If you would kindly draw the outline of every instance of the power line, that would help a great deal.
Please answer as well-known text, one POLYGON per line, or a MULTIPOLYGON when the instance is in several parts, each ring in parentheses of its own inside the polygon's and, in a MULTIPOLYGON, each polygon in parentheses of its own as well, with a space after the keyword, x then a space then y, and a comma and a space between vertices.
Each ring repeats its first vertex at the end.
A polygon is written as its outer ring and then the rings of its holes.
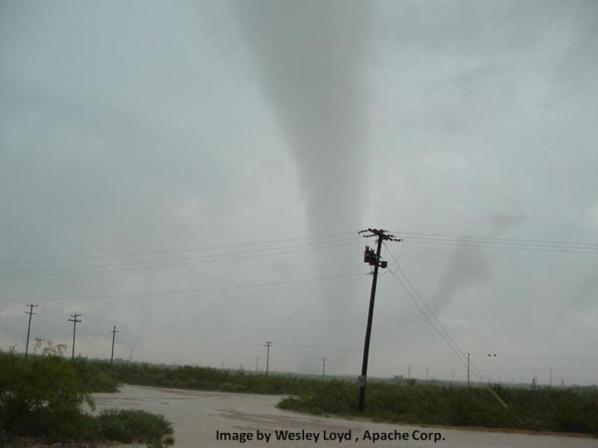
POLYGON ((530 244, 556 246, 579 247, 588 247, 598 249, 598 243, 563 241, 516 238, 492 237, 471 236, 465 235, 444 234, 436 233, 410 232, 398 232, 394 232, 403 235, 410 235, 414 237, 448 239, 470 241, 482 241, 503 242, 519 244, 530 244))
POLYGON ((482 374, 476 366, 468 358, 463 351, 453 339, 436 315, 402 270, 393 254, 389 251, 397 267, 415 294, 409 291, 394 272, 390 271, 417 306, 420 311, 427 319, 435 330, 439 333, 458 356, 464 365, 469 369, 473 368, 473 374, 477 377, 479 382, 485 384, 487 389, 504 408, 510 409, 506 403, 502 400, 494 390, 487 382, 482 374), (415 297, 417 297, 425 307, 425 311, 418 303, 415 297), (438 324, 438 329, 434 322, 434 321, 438 324))
POLYGON ((5 260, 0 260, 0 264, 7 265, 30 264, 55 263, 61 263, 77 261, 110 259, 121 258, 131 258, 152 255, 159 255, 185 253, 189 253, 202 251, 226 249, 232 248, 254 246, 261 246, 267 244, 285 243, 289 242, 305 240, 322 239, 344 235, 354 235, 354 231, 350 232, 344 232, 314 235, 299 237, 249 242, 233 243, 225 245, 220 245, 204 246, 195 248, 175 249, 169 249, 118 254, 108 255, 100 255, 78 256, 59 258, 16 260, 9 261, 5 260))
MULTIPOLYGON (((127 293, 102 295, 50 297, 42 297, 36 299, 39 301, 55 302, 89 300, 104 300, 151 296, 176 295, 182 295, 234 290, 240 290, 245 289, 271 287, 311 282, 364 276, 368 274, 360 273, 353 273, 351 274, 341 274, 280 281, 278 282, 267 282, 223 287, 182 290, 172 290, 153 292, 127 293)), ((18 303, 19 299, 4 299, 4 302, 18 303)))
POLYGON ((350 246, 356 243, 351 239, 345 239, 316 243, 310 243, 292 246, 268 248, 251 251, 204 255, 193 259, 177 260, 161 260, 141 261, 104 265, 81 266, 72 268, 63 267, 33 270, 8 271, 0 272, 0 278, 15 278, 48 277, 68 275, 87 274, 128 270, 145 270, 192 265, 224 261, 241 260, 265 257, 270 257, 321 250, 334 249, 350 246))
POLYGON ((455 246, 477 248, 483 248, 507 250, 530 251, 582 254, 598 254, 598 244, 590 243, 577 243, 555 242, 536 240, 515 239, 486 237, 475 237, 435 234, 428 234, 413 232, 402 232, 405 243, 455 246))

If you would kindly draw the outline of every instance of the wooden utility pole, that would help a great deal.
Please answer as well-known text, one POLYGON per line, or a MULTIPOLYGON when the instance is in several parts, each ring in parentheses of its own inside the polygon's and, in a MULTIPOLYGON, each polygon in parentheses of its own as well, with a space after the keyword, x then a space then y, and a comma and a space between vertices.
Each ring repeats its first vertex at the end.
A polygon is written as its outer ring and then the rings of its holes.
POLYGON ((71 314, 71 316, 68 320, 68 321, 73 322, 73 331, 72 352, 72 358, 70 359, 74 360, 75 352, 75 347, 76 329, 76 325, 77 323, 81 323, 82 321, 77 318, 81 316, 81 314, 77 313, 73 313, 75 314, 71 314))
POLYGON ((370 228, 359 232, 359 234, 365 233, 366 238, 377 237, 377 243, 376 252, 366 246, 364 257, 364 262, 374 267, 369 306, 364 346, 361 374, 359 378, 359 384, 360 386, 358 404, 358 411, 363 412, 365 408, 365 399, 370 341, 373 317, 376 289, 379 268, 387 268, 387 262, 381 260, 381 252, 382 244, 385 240, 394 241, 401 241, 388 233, 384 230, 370 228))
POLYGON ((266 370, 265 374, 268 375, 269 371, 269 358, 270 348, 272 344, 272 341, 266 341, 264 345, 267 349, 266 369, 266 370))
POLYGON ((25 313, 29 315, 28 323, 27 336, 26 343, 25 358, 27 358, 28 354, 28 349, 30 337, 30 332, 32 315, 37 314, 33 312, 33 308, 38 306, 40 305, 28 304, 27 307, 29 307, 29 311, 25 311, 25 313))
POLYGON ((112 334, 112 344, 111 353, 111 357, 110 361, 112 367, 113 364, 114 349, 115 341, 115 334, 119 332, 120 331, 116 330, 116 325, 114 325, 113 328, 113 330, 111 330, 112 334))

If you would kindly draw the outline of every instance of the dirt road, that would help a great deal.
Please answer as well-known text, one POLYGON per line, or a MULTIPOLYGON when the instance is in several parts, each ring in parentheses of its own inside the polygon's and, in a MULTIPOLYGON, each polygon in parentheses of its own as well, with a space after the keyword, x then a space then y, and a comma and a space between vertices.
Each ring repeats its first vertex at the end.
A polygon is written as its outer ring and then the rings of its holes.
POLYGON ((175 428, 176 447, 241 447, 351 447, 460 448, 533 448, 598 448, 598 440, 587 438, 488 432, 373 423, 355 420, 307 416, 280 410, 274 407, 281 397, 259 395, 193 391, 132 386, 124 386, 118 394, 94 394, 98 410, 109 408, 140 409, 161 414, 173 423, 175 428))

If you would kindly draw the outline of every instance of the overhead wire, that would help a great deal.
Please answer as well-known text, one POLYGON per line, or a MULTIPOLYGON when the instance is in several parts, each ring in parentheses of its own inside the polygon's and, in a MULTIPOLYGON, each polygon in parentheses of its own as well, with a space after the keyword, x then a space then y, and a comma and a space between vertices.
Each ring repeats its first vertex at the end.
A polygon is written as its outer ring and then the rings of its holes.
POLYGON ((487 389, 500 404, 506 409, 511 409, 498 395, 486 380, 483 375, 471 360, 468 361, 467 357, 463 351, 450 335, 436 315, 406 276, 400 267, 396 258, 388 248, 386 244, 384 244, 394 261, 397 267, 413 290, 413 293, 406 287, 395 272, 391 271, 392 275, 398 282, 416 305, 419 311, 423 314, 434 329, 447 343, 451 349, 455 352, 463 364, 467 367, 469 362, 470 373, 473 373, 480 383, 484 384, 487 389), (416 301, 417 297, 423 304, 425 309, 416 301), (473 372, 470 371, 473 366, 473 372))
POLYGON ((403 241, 408 243, 438 245, 487 248, 492 249, 515 250, 568 253, 579 254, 598 254, 598 243, 569 242, 561 241, 537 240, 518 238, 507 238, 441 234, 436 233, 410 232, 395 232, 403 237, 403 241))
MULTIPOLYGON (((271 287, 309 282, 322 281, 343 278, 359 277, 369 274, 365 273, 352 273, 348 274, 341 274, 286 280, 275 282, 268 282, 209 288, 204 288, 180 290, 153 291, 113 294, 78 296, 56 296, 29 298, 29 300, 40 302, 55 302, 89 300, 106 300, 150 296, 177 295, 183 295, 232 290, 239 290, 253 288, 258 288, 271 287)), ((13 298, 11 299, 3 299, 2 302, 19 303, 23 301, 13 298)))
POLYGON ((314 243, 308 243, 299 245, 268 248, 259 250, 218 254, 208 254, 191 259, 181 260, 163 260, 141 261, 104 265, 82 266, 74 268, 68 268, 64 267, 32 270, 10 271, 0 271, 0 278, 11 278, 59 276, 86 273, 107 272, 127 270, 138 270, 182 266, 227 261, 268 257, 339 248, 354 245, 354 240, 345 238, 337 240, 314 243))
POLYGON ((198 252, 210 250, 215 250, 262 245, 285 243, 296 241, 320 239, 354 234, 354 232, 340 232, 338 233, 332 233, 280 239, 276 239, 248 242, 235 243, 220 245, 203 246, 194 248, 174 249, 169 249, 107 255, 96 255, 41 259, 10 260, 0 260, 0 265, 29 264, 52 263, 63 263, 76 261, 139 257, 151 255, 159 255, 198 252))

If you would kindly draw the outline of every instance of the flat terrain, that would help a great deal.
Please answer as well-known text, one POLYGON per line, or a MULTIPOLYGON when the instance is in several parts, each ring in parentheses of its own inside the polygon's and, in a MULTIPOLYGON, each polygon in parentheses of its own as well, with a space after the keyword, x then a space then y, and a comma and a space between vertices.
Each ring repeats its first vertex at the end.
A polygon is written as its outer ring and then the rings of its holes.
POLYGON ((144 387, 126 385, 116 394, 94 394, 98 411, 107 408, 139 409, 162 414, 173 423, 175 429, 176 447, 337 447, 342 446, 383 448, 388 447, 423 448, 427 447, 448 448, 517 448, 521 447, 532 448, 598 448, 598 439, 562 436, 521 434, 423 427, 374 423, 364 421, 308 416, 280 410, 274 407, 281 397, 274 396, 181 390, 144 387), (378 441, 364 440, 365 430, 373 436, 382 436, 395 430, 408 435, 410 439, 414 436, 421 437, 420 433, 437 433, 441 439, 436 442, 429 440, 378 441), (257 432, 272 434, 269 442, 252 440, 242 442, 217 440, 217 431, 229 433, 249 433, 255 438, 257 432), (275 440, 275 431, 285 431, 318 435, 318 440, 288 441, 275 440), (349 430, 351 435, 351 441, 323 440, 323 436, 334 437, 338 434, 347 434, 349 430))

